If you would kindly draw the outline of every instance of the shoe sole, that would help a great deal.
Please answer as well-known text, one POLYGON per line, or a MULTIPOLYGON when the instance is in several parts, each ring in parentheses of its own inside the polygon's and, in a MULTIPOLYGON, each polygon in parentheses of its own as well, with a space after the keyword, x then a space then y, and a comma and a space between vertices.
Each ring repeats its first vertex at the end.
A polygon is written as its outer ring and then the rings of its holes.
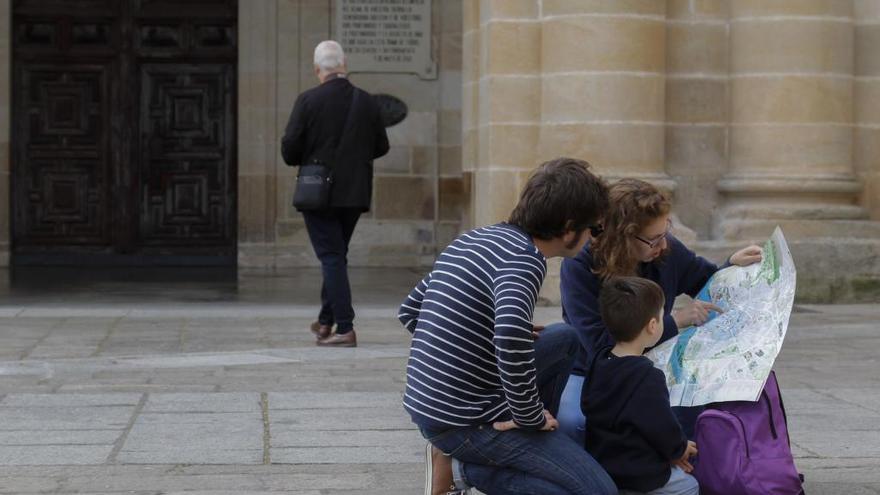
POLYGON ((432 444, 428 443, 426 446, 425 459, 425 495, 432 495, 433 468, 432 449, 432 444))

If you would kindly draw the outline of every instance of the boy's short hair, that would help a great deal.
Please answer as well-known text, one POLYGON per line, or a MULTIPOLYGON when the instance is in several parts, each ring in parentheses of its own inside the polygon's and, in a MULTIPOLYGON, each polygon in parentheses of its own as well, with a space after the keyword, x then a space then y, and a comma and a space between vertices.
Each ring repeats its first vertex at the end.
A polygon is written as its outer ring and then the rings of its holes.
POLYGON ((599 299, 600 310, 602 318, 611 336, 618 342, 630 342, 636 339, 652 318, 657 318, 665 303, 665 296, 661 288, 653 281, 639 277, 614 277, 606 280, 602 286, 599 299))
POLYGON ((534 171, 522 191, 518 203, 509 217, 508 223, 518 226, 531 236, 543 240, 549 240, 563 236, 569 230, 581 233, 603 217, 608 207, 608 188, 604 181, 589 171, 590 165, 585 161, 572 158, 558 158, 542 164, 534 171))

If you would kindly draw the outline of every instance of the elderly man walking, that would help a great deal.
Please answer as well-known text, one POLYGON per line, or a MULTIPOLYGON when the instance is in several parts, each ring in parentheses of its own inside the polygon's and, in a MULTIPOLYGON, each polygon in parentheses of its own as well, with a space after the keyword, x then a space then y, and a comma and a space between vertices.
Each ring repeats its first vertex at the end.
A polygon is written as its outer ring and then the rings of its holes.
POLYGON ((311 243, 322 267, 321 308, 317 321, 310 326, 319 346, 356 347, 357 341, 353 325, 354 313, 347 269, 347 256, 349 243, 360 215, 369 210, 371 202, 373 167, 372 161, 388 152, 389 144, 378 107, 369 94, 348 82, 344 51, 337 42, 329 40, 319 43, 314 52, 314 71, 321 84, 299 95, 293 108, 281 145, 282 156, 288 165, 326 164, 333 174, 327 204, 314 209, 299 208, 303 215, 311 243))

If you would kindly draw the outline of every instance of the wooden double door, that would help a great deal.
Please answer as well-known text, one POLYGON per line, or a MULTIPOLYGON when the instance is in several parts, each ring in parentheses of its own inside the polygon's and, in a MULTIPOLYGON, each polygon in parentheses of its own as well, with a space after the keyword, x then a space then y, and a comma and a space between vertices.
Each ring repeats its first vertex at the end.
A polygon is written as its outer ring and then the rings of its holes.
POLYGON ((17 264, 228 264, 236 262, 236 128, 237 0, 13 0, 12 157, 13 262, 17 264))

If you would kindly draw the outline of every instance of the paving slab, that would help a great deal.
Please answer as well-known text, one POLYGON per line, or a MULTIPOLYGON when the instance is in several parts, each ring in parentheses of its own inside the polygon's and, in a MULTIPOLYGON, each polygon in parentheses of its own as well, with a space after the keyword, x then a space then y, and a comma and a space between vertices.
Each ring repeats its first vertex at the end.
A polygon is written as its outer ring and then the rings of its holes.
POLYGON ((50 408, 42 407, 0 407, 0 431, 39 430, 108 429, 125 429, 135 406, 109 406, 69 407, 59 406, 50 408))
POLYGON ((0 448, 0 465, 7 466, 50 465, 63 465, 68 466, 72 465, 101 464, 105 463, 113 448, 112 444, 106 445, 41 445, 15 446, 5 445, 0 448))

